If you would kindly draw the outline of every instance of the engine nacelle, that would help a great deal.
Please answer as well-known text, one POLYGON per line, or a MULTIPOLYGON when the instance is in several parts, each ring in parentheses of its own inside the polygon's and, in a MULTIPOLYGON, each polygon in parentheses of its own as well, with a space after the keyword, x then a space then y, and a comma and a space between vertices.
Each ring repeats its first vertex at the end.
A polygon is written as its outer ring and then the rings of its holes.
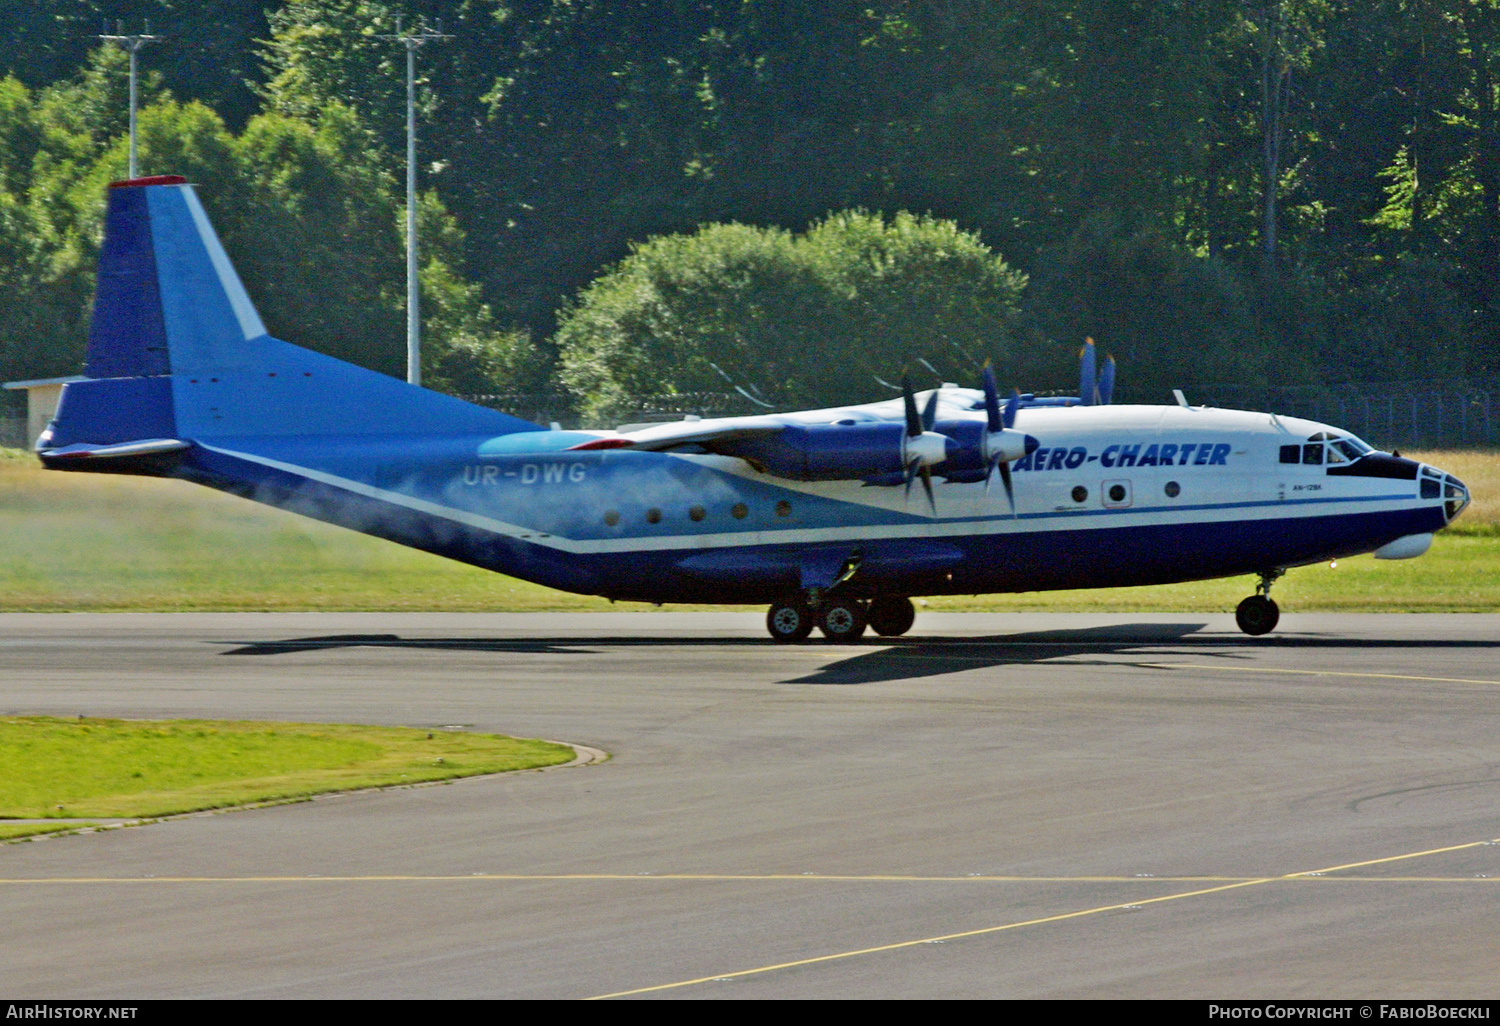
POLYGON ((934 466, 948 460, 956 449, 951 440, 936 432, 927 432, 915 438, 908 438, 903 424, 881 422, 819 425, 789 425, 777 434, 716 443, 715 451, 740 457, 774 475, 802 481, 870 479, 903 480, 909 465, 934 466))
POLYGON ((1003 429, 997 432, 989 432, 985 423, 978 421, 949 421, 936 424, 935 429, 950 438, 953 442, 947 459, 938 470, 951 481, 983 481, 989 474, 992 465, 997 462, 1009 463, 1022 458, 1040 446, 1034 437, 1014 429, 1003 429))

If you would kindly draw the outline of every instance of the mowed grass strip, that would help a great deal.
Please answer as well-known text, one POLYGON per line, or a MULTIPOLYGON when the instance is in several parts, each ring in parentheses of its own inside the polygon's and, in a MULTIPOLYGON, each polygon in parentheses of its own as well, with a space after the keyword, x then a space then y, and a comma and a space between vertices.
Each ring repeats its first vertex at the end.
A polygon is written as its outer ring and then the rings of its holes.
MULTIPOLYGON (((559 592, 177 481, 44 471, 30 453, 0 449, 0 612, 9 611, 558 611, 650 610, 656 607, 559 592)), ((1477 451, 1415 451, 1406 454, 1455 473, 1470 486, 1475 502, 1453 527, 1441 533, 1428 555, 1409 561, 1377 561, 1368 556, 1292 570, 1276 587, 1275 596, 1285 611, 1500 612, 1500 453, 1477 451)), ((1249 577, 1167 586, 933 598, 925 608, 950 611, 1228 612, 1255 587, 1249 577)), ((667 606, 672 609, 746 607, 667 606)))
POLYGON ((45 834, 65 832, 97 825, 91 823, 82 822, 63 824, 12 824, 0 823, 0 841, 45 834))
POLYGON ((40 717, 0 717, 0 819, 152 817, 362 788, 399 785, 550 766, 572 761, 577 755, 570 746, 546 741, 451 731, 352 725, 202 720, 145 721, 40 717))

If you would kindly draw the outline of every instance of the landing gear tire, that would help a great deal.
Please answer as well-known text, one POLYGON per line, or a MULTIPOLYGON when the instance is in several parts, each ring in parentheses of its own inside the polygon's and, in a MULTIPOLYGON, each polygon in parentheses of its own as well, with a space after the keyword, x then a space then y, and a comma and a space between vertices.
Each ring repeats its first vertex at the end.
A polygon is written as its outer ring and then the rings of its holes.
POLYGON ((871 602, 868 612, 868 624, 880 636, 891 637, 904 635, 913 625, 915 616, 915 608, 910 599, 903 597, 880 597, 871 602))
POLYGON ((866 610, 860 602, 852 599, 833 599, 824 603, 819 611, 818 620, 818 627, 827 640, 833 643, 851 643, 859 639, 864 633, 868 622, 866 610))
POLYGON ((1243 600, 1236 609, 1236 621, 1240 629, 1245 633, 1252 636, 1264 635, 1275 629, 1279 620, 1279 608, 1274 600, 1262 595, 1253 595, 1243 600))
POLYGON ((806 602, 799 598, 780 601, 771 606, 767 616, 767 628, 773 640, 779 643, 799 643, 805 640, 812 631, 815 621, 813 610, 806 602))

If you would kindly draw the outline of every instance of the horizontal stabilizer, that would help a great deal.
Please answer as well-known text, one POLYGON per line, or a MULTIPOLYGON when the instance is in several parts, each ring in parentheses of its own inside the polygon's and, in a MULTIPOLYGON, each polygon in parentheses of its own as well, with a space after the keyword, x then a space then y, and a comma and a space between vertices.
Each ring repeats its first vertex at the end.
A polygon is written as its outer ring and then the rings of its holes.
POLYGON ((175 439, 149 439, 133 442, 109 445, 74 444, 39 451, 47 459, 72 458, 87 459, 101 459, 133 457, 179 451, 189 448, 190 443, 175 439))

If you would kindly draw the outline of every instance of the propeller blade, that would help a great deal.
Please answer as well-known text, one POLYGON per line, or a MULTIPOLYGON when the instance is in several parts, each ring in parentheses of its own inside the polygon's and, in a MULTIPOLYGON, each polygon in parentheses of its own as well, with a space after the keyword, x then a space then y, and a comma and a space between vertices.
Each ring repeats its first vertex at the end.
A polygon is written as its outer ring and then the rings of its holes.
POLYGON ((903 373, 902 380, 902 388, 904 404, 907 437, 919 437, 923 432, 922 421, 918 412, 909 374, 903 373))
POLYGON ((1016 509, 1012 478, 1010 468, 1007 463, 1000 461, 998 467, 1003 485, 1004 485, 1013 518, 1016 518, 1016 509))
POLYGON ((1003 424, 999 401, 998 388, 994 372, 991 366, 986 362, 983 371, 983 382, 984 400, 987 419, 987 429, 989 433, 994 433, 999 431, 1008 424, 1003 424))
POLYGON ((1111 403, 1115 380, 1116 363, 1113 357, 1107 357, 1103 368, 1099 387, 1100 391, 1100 403, 1107 405, 1111 403))
POLYGON ((919 474, 930 505, 931 510, 935 515, 936 511, 935 495, 932 482, 932 476, 931 469, 924 465, 920 469, 919 474))
POLYGON ((921 424, 924 431, 931 431, 934 427, 939 395, 939 390, 934 388, 930 395, 921 416, 921 424))
POLYGON ((1018 390, 1014 390, 1012 397, 1008 401, 1002 417, 1003 426, 1008 429, 1014 427, 1017 412, 1021 405, 1021 396, 1018 390))
POLYGON ((909 501, 910 493, 913 481, 916 475, 921 462, 920 459, 913 459, 907 464, 905 472, 905 498, 909 501))
POLYGON ((1084 346, 1080 353, 1080 383, 1079 396, 1081 404, 1087 406, 1097 403, 1097 357, 1095 344, 1092 338, 1086 338, 1084 346))

